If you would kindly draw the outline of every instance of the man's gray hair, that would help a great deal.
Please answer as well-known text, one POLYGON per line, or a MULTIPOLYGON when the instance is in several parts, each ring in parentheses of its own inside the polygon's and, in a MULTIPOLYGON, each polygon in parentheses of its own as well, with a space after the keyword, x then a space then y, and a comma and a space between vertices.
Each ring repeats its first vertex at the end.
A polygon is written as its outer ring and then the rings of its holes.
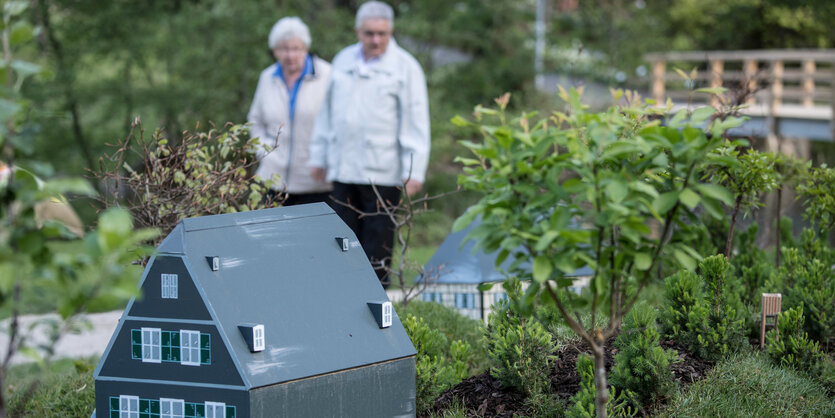
POLYGON ((355 29, 359 29, 363 21, 370 19, 385 19, 390 22, 390 26, 393 30, 394 24, 394 12, 391 6, 383 2, 377 1, 368 1, 360 6, 356 15, 355 29))
POLYGON ((280 42, 286 40, 296 38, 302 41, 307 47, 309 49, 311 42, 311 38, 309 30, 306 24, 299 17, 284 17, 276 22, 271 29, 268 40, 269 49, 275 49, 280 42))

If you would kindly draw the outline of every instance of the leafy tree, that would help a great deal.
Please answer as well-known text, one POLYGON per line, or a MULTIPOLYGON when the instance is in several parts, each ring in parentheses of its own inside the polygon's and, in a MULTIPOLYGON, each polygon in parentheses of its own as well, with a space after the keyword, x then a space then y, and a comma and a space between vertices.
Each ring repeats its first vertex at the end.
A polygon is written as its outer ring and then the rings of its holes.
MULTIPOLYGON (((28 77, 41 71, 37 65, 18 59, 13 55, 31 41, 32 27, 23 17, 30 3, 23 1, 7 1, 2 3, 2 23, 3 59, 0 65, 5 77, 5 87, 0 93, 0 312, 9 316, 8 341, 0 365, 0 416, 6 416, 5 388, 7 371, 13 356, 21 352, 36 357, 45 365, 49 363, 58 340, 73 328, 76 316, 101 299, 132 295, 136 292, 136 277, 130 267, 130 261, 148 254, 151 248, 142 246, 142 242, 155 236, 156 232, 151 230, 133 231, 130 215, 126 211, 116 209, 104 212, 99 218, 98 227, 86 235, 78 251, 56 244, 60 240, 78 240, 77 236, 58 221, 36 219, 35 208, 42 201, 61 198, 63 194, 93 195, 94 191, 85 181, 75 178, 43 179, 35 172, 49 172, 48 166, 31 158, 32 149, 28 145, 36 126, 29 117, 33 111, 30 102, 21 95, 21 89, 28 77), (19 321, 24 299, 35 297, 44 288, 53 289, 58 298, 50 307, 61 314, 41 352, 24 344, 19 321)), ((30 392, 37 388, 32 384, 30 392)))
MULTIPOLYGON (((569 326, 590 348, 594 357, 597 416, 605 416, 608 397, 604 359, 606 340, 618 332, 623 316, 633 307, 640 293, 655 275, 651 274, 662 258, 672 256, 680 265, 693 270, 700 255, 676 238, 675 225, 681 222, 681 212, 694 210, 701 203, 713 216, 722 216, 721 204, 733 201, 729 192, 720 186, 700 181, 700 174, 711 164, 721 164, 716 152, 728 143, 722 137, 723 131, 742 122, 738 118, 716 119, 710 122, 711 137, 696 127, 713 115, 713 110, 680 111, 663 126, 651 114, 655 111, 643 103, 611 108, 602 113, 587 113, 581 101, 581 93, 575 90, 560 94, 570 106, 569 113, 555 112, 551 118, 535 121, 532 113, 508 120, 505 110, 510 95, 497 99, 499 109, 476 108, 475 116, 485 137, 481 143, 465 142, 474 157, 457 159, 466 166, 458 182, 465 188, 479 191, 485 196, 455 222, 455 230, 461 230, 479 215, 483 222, 469 233, 469 238, 478 240, 476 248, 498 253, 497 267, 512 254, 515 260, 508 274, 532 281, 521 304, 530 308, 543 290, 545 302, 554 303, 569 326), (557 291, 572 286, 571 273, 585 265, 593 270, 587 298, 557 291), (584 324, 576 310, 583 302, 590 303, 591 323, 584 324), (601 313, 608 313, 609 322, 605 329, 591 325, 601 313), (646 223, 655 218, 660 224, 661 234, 653 234, 646 223), (498 119, 498 124, 488 124, 484 118, 498 119)), ((460 125, 470 124, 461 118, 455 119, 460 125)))
POLYGON ((726 258, 730 259, 733 246, 733 239, 734 229, 740 212, 746 213, 754 207, 762 206, 760 199, 761 195, 768 192, 778 186, 777 180, 774 168, 774 155, 751 150, 741 155, 739 151, 731 147, 727 147, 721 150, 721 155, 730 160, 724 160, 716 167, 712 169, 712 181, 724 185, 734 196, 731 219, 724 253, 726 258))
POLYGON ((809 171, 809 175, 805 177, 805 181, 801 182, 797 188, 799 198, 803 200, 806 207, 804 215, 815 227, 814 231, 819 239, 824 239, 835 224, 835 169, 827 167, 825 164, 820 167, 814 168, 809 171))

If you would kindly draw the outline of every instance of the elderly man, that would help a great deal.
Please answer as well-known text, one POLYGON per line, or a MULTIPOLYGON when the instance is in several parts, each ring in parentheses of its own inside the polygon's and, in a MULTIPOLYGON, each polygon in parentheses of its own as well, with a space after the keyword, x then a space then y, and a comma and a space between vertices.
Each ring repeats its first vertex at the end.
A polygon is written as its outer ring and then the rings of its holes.
MULTIPOLYGON (((311 144, 309 164, 312 177, 321 182, 333 182, 333 200, 347 203, 363 213, 378 212, 378 199, 371 185, 376 187, 384 201, 397 205, 403 189, 411 196, 422 188, 428 161, 430 144, 428 104, 425 77, 417 61, 407 52, 398 46, 392 36, 394 12, 389 5, 375 0, 362 4, 357 13, 355 29, 359 42, 344 49, 334 57, 330 82, 322 109, 317 119, 311 144)), ((335 209, 356 234, 384 287, 388 285, 387 272, 393 244, 392 222, 385 216, 360 216, 355 210, 335 203, 335 209)))

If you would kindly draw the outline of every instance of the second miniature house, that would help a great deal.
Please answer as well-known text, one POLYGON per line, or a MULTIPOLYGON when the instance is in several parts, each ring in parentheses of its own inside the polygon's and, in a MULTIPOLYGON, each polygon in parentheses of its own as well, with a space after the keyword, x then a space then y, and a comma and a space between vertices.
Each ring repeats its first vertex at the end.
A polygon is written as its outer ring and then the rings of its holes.
MULTIPOLYGON (((430 278, 422 293, 422 300, 439 303, 454 309, 464 316, 487 322, 493 305, 507 297, 500 283, 506 279, 501 270, 506 270, 514 260, 509 256, 502 264, 501 269, 496 268, 497 253, 488 254, 481 251, 473 252, 475 241, 466 239, 467 234, 478 225, 479 221, 477 218, 470 226, 459 232, 451 232, 424 267, 425 274, 430 278), (479 290, 479 286, 486 283, 496 283, 488 290, 479 290)), ((568 276, 573 278, 572 292, 579 293, 588 283, 593 272, 589 267, 583 267, 568 276)), ((527 287, 527 282, 522 282, 523 288, 527 287)))
POLYGON ((202 417, 213 418, 327 416, 413 416, 415 412, 415 350, 354 234, 325 203, 318 204, 185 219, 166 237, 146 267, 140 284, 143 297, 130 301, 95 372, 97 413, 99 417, 202 417))

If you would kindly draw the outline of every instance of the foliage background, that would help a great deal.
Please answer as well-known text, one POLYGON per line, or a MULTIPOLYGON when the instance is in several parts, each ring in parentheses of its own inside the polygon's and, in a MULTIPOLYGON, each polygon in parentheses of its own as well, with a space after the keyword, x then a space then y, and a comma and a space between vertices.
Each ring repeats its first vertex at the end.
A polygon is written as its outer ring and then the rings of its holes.
MULTIPOLYGON (((186 129, 244 122, 260 70, 273 63, 265 44, 270 28, 279 17, 297 14, 312 28, 312 51, 330 61, 338 50, 356 40, 351 27, 360 0, 176 0, 157 2, 86 0, 32 0, 30 20, 40 27, 22 57, 50 69, 41 79, 26 84, 24 94, 32 100, 39 131, 32 133, 30 142, 33 159, 50 162, 58 175, 78 175, 98 167, 98 157, 129 132, 131 122, 138 116, 149 130, 159 128, 176 141, 186 129)), ((643 89, 647 82, 642 54, 650 51, 806 47, 832 47, 835 43, 835 30, 829 24, 835 17, 835 4, 824 0, 786 3, 778 0, 588 0, 552 0, 548 1, 546 71, 576 76, 580 79, 643 89)), ((394 0, 396 39, 417 57, 427 72, 432 114, 433 153, 427 192, 438 193, 454 189, 459 167, 451 161, 461 152, 455 140, 477 136, 475 132, 457 129, 448 122, 452 115, 469 113, 475 104, 486 104, 504 92, 513 91, 516 108, 552 110, 559 100, 533 91, 533 45, 535 0, 394 0)), ((464 194, 437 202, 438 213, 427 216, 419 243, 436 244, 448 233, 450 222, 475 200, 464 194)), ((95 218, 91 201, 74 202, 86 222, 95 218)))

